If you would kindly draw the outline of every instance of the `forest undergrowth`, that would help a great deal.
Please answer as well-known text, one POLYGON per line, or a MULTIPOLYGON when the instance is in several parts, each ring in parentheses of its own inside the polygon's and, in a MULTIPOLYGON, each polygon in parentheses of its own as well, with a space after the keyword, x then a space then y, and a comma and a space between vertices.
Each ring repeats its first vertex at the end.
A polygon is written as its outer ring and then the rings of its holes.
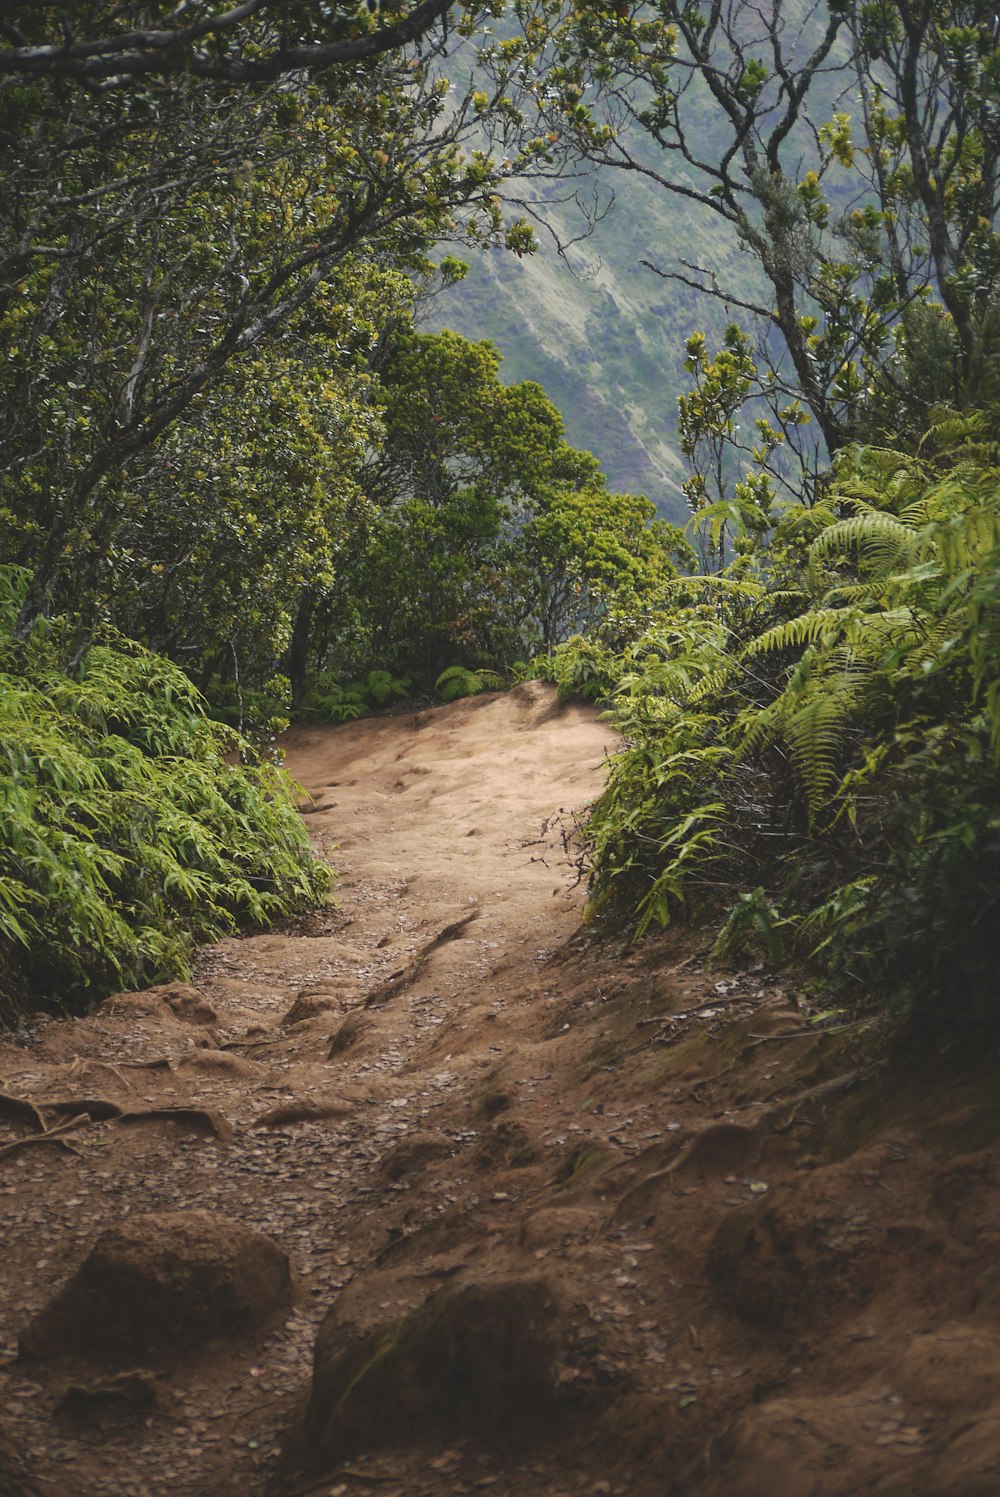
POLYGON ((343 721, 433 695, 447 701, 540 676, 605 705, 624 745, 583 831, 592 923, 636 937, 676 919, 715 921, 719 958, 806 962, 834 1006, 871 1008, 916 1033, 970 1040, 993 1023, 1000 812, 998 373, 1000 270, 1000 47, 990 6, 930 0, 912 9, 838 2, 780 9, 523 1, 495 29, 496 5, 434 8, 298 7, 296 51, 267 3, 219 20, 119 64, 132 8, 21 6, 0 62, 0 656, 2 671, 0 942, 7 1016, 34 996, 82 1006, 114 987, 182 976, 197 942, 295 912, 326 897, 331 875, 308 850, 273 744, 288 720, 343 721), (717 350, 698 332, 677 351, 689 384, 677 407, 691 522, 682 534, 641 495, 610 493, 597 457, 567 444, 560 414, 537 383, 504 384, 496 346, 419 328, 426 301, 467 271, 452 249, 533 254, 540 203, 586 173, 636 172, 638 137, 663 169, 641 168, 649 190, 697 207, 753 272, 728 290, 710 264, 644 262, 647 272, 723 306, 729 323, 717 350))
POLYGON ((209 718, 204 701, 181 669, 109 629, 91 643, 72 672, 64 664, 72 645, 65 620, 37 626, 24 647, 16 648, 10 632, 26 580, 11 568, 0 570, 0 976, 0 1015, 8 1024, 22 1018, 32 999, 57 999, 60 1008, 84 1006, 114 988, 134 988, 159 979, 189 977, 194 947, 240 928, 259 927, 313 906, 330 888, 331 870, 311 852, 288 776, 274 763, 260 758, 234 730, 209 718))
POLYGON ((656 618, 645 619, 624 649, 581 638, 555 652, 548 673, 564 689, 601 697, 625 747, 612 761, 608 784, 583 829, 591 880, 590 919, 642 933, 680 919, 716 920, 718 958, 805 962, 823 982, 832 1003, 885 1011, 909 1033, 968 1042, 994 1023, 1000 804, 1000 682, 998 678, 1000 479, 987 415, 943 416, 915 453, 866 446, 841 455, 823 498, 810 507, 790 505, 765 537, 718 572, 671 583, 656 618))

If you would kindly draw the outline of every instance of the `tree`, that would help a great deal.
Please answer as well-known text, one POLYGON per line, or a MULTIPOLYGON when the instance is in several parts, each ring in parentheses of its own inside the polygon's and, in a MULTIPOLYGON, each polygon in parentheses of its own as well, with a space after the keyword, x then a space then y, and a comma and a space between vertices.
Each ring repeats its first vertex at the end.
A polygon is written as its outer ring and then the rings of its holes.
POLYGON ((550 651, 573 634, 589 635, 601 629, 606 640, 615 630, 629 632, 677 570, 677 563, 688 567, 694 555, 679 529, 656 518, 656 507, 642 495, 608 493, 601 477, 581 486, 557 481, 543 485, 519 541, 526 577, 525 596, 530 606, 528 634, 532 650, 550 651))
MULTIPOLYGON (((448 86, 425 59, 396 54, 328 71, 315 81, 231 89, 188 74, 95 92, 58 78, 0 82, 0 333, 7 355, 0 379, 0 509, 6 522, 4 557, 29 567, 31 578, 17 628, 22 639, 39 613, 84 600, 91 611, 109 591, 105 574, 126 542, 168 434, 175 452, 181 423, 196 431, 227 372, 280 337, 348 263, 416 268, 428 246, 444 234, 494 241, 505 233, 495 187, 501 170, 470 142, 475 110, 470 101, 446 104, 448 86)), ((523 249, 524 231, 514 224, 508 237, 523 249)), ((41 9, 38 23, 53 24, 51 8, 41 9)))
MULTIPOLYGON (((502 671, 601 619, 614 607, 634 608, 674 571, 674 557, 687 550, 676 530, 655 521, 655 507, 642 497, 608 494, 595 457, 566 445, 560 416, 537 383, 526 381, 506 387, 499 378, 501 355, 491 342, 471 342, 454 333, 418 334, 403 324, 381 349, 372 394, 382 425, 359 480, 369 506, 328 587, 309 599, 312 669, 346 682, 376 668, 428 687, 444 668, 458 663, 502 671)), ((297 695, 305 681, 304 660, 292 672, 297 695)))
POLYGON ((757 319, 745 398, 765 401, 777 436, 766 457, 780 480, 780 446, 797 455, 783 473, 821 470, 828 456, 865 431, 919 432, 935 399, 956 398, 974 366, 985 316, 996 295, 1000 252, 995 225, 1000 187, 1000 27, 994 7, 979 0, 902 0, 898 5, 832 0, 821 6, 782 0, 763 8, 724 0, 660 0, 634 8, 598 2, 569 10, 538 0, 522 10, 525 54, 542 73, 531 114, 523 95, 527 129, 544 128, 602 166, 642 174, 652 186, 711 214, 753 259, 758 291, 721 285, 710 264, 693 258, 673 266, 650 265, 656 272, 723 301, 735 316, 757 319), (782 411, 798 401, 793 420, 782 420, 782 411))
POLYGON ((184 664, 219 710, 225 704, 244 725, 288 711, 283 671, 293 674, 292 634, 304 600, 332 589, 352 547, 360 545, 369 504, 358 481, 367 453, 381 442, 381 425, 371 397, 373 382, 366 361, 387 320, 408 314, 414 291, 408 276, 349 261, 269 345, 232 364, 199 402, 197 413, 163 437, 146 463, 130 472, 135 499, 123 516, 116 550, 108 562, 97 602, 125 632, 184 664), (263 690, 271 701, 263 714, 255 704, 263 690))
POLYGON ((371 6, 347 3, 337 6, 306 0, 290 5, 287 0, 189 0, 185 3, 79 3, 75 0, 1 0, 0 13, 0 75, 71 78, 102 89, 128 88, 137 78, 187 75, 230 83, 260 83, 380 56, 403 48, 445 22, 454 0, 425 0, 417 5, 371 6))
POLYGON ((505 387, 499 379, 500 353, 490 342, 473 343, 450 331, 432 336, 405 331, 385 348, 380 366, 377 399, 384 436, 373 451, 361 481, 374 510, 367 546, 359 552, 352 593, 364 600, 364 631, 372 663, 431 680, 458 656, 470 662, 506 666, 523 650, 523 626, 533 606, 518 572, 520 531, 531 517, 541 487, 555 479, 582 485, 596 478, 597 460, 566 445, 561 418, 539 385, 528 381, 505 387))

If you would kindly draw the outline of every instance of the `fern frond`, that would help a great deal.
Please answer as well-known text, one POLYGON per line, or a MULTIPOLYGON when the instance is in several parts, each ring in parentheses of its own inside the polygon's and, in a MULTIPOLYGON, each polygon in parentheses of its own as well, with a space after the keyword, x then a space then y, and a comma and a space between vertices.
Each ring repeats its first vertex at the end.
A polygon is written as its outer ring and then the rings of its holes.
POLYGON ((899 560, 909 552, 914 538, 914 529, 893 515, 883 511, 871 510, 839 521, 817 537, 809 550, 809 571, 818 575, 820 563, 828 560, 834 555, 856 549, 869 561, 882 566, 898 564, 899 560))
POLYGON ((852 615, 852 611, 839 608, 818 608, 768 629, 749 642, 743 652, 743 658, 749 659, 774 651, 786 650, 824 642, 832 642, 842 635, 852 615))
POLYGON ((824 680, 824 690, 817 692, 784 719, 783 735, 789 749, 791 759, 801 778, 806 797, 809 820, 813 822, 839 779, 839 759, 851 710, 858 698, 859 678, 846 673, 836 682, 824 680))

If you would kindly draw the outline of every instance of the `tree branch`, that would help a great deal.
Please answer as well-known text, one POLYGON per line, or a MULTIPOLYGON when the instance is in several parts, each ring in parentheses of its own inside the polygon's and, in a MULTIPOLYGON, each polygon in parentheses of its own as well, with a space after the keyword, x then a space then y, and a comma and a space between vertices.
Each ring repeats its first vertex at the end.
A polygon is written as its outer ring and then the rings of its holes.
MULTIPOLYGON (((163 77, 184 74, 227 83, 272 82, 297 72, 315 72, 339 64, 373 59, 415 42, 444 21, 456 0, 425 0, 405 17, 361 35, 326 41, 290 43, 282 36, 268 53, 252 56, 237 43, 227 56, 197 49, 200 42, 232 34, 245 22, 280 9, 270 0, 249 0, 244 4, 190 25, 40 46, 15 46, 0 50, 0 75, 57 76, 118 88, 139 77, 154 75, 163 77)), ((349 15, 339 19, 348 24, 349 15)))

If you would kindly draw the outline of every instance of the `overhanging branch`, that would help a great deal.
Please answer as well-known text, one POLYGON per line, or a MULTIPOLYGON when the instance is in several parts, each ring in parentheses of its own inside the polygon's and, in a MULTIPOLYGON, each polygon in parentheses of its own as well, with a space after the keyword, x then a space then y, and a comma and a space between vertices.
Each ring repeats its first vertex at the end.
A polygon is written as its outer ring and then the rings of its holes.
MULTIPOLYGON (((289 39, 280 24, 286 7, 271 0, 249 0, 244 4, 207 16, 189 25, 128 32, 46 45, 17 45, 0 50, 0 75, 57 76, 112 87, 142 76, 186 74, 229 83, 273 82, 291 73, 315 72, 334 65, 376 58, 417 41, 445 20, 455 0, 424 0, 406 16, 362 34, 308 42, 289 39), (249 22, 274 17, 273 45, 258 51, 261 37, 254 37, 253 56, 239 28, 249 22), (202 44, 225 38, 226 51, 209 50, 202 44)), ((21 3, 0 8, 0 34, 9 38, 21 34, 12 21, 12 11, 31 9, 21 3)), ((345 15, 335 25, 348 25, 352 17, 345 15)))

